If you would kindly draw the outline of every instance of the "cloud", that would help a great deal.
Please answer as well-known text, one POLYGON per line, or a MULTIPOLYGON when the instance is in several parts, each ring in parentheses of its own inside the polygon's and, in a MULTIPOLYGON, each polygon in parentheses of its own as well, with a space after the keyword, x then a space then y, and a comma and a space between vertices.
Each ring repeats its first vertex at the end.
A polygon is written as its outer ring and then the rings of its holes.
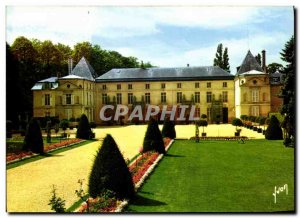
POLYGON ((74 39, 79 39, 79 41, 90 39, 95 36, 99 36, 109 38, 123 38, 137 36, 155 35, 160 32, 159 25, 168 25, 186 27, 221 28, 239 25, 243 23, 260 19, 253 19, 259 16, 260 8, 246 7, 104 7, 80 7, 76 6, 72 7, 49 7, 9 6, 7 9, 7 37, 10 42, 18 34, 24 35, 37 38, 36 35, 43 39, 47 37, 54 38, 63 42, 70 40, 69 44, 74 44, 74 39))

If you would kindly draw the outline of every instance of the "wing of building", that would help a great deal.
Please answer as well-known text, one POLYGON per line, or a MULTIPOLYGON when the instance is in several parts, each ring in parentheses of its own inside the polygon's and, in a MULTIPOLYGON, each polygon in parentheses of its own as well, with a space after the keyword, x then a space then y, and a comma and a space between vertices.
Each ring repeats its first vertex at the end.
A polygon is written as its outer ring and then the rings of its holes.
MULTIPOLYGON (((96 73, 92 67, 84 57, 80 60, 72 71, 67 76, 61 77, 53 77, 39 81, 32 87, 34 98, 33 112, 35 117, 56 116, 62 119, 78 118, 83 113, 87 115, 90 121, 94 121, 98 124, 103 124, 103 120, 100 120, 99 113, 102 107, 108 104, 115 105, 121 104, 127 105, 131 111, 136 105, 143 105, 143 112, 147 111, 147 105, 156 105, 160 107, 167 106, 168 109, 174 106, 187 105, 196 107, 195 112, 196 117, 206 114, 210 122, 221 122, 226 123, 231 121, 235 117, 240 117, 241 114, 267 116, 269 112, 277 110, 281 102, 277 95, 280 89, 282 77, 279 73, 270 76, 265 70, 265 65, 261 67, 253 56, 249 50, 236 75, 233 75, 216 66, 189 67, 173 68, 139 68, 113 69, 98 77, 96 73)), ((179 117, 181 111, 178 109, 175 117, 179 117)), ((263 53, 263 63, 265 63, 265 53, 263 53)), ((189 116, 189 108, 186 112, 186 116, 189 116)), ((124 118, 126 123, 127 114, 124 118)))

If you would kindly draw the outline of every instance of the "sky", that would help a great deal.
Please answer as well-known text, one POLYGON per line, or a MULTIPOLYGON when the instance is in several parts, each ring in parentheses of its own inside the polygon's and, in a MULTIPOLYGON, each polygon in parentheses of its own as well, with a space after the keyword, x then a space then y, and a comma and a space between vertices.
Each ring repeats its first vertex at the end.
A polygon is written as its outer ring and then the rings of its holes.
POLYGON ((280 59, 280 53, 286 43, 294 33, 294 14, 292 6, 262 7, 249 7, 243 6, 239 7, 227 6, 220 7, 214 6, 207 7, 199 6, 157 6, 153 7, 147 6, 96 6, 92 7, 76 6, 6 6, 6 41, 11 45, 17 36, 24 36, 28 38, 36 38, 40 40, 51 40, 55 43, 63 43, 73 47, 77 42, 88 41, 93 44, 98 44, 103 49, 117 51, 125 56, 134 56, 143 61, 159 67, 184 67, 188 64, 192 66, 211 66, 219 43, 228 48, 230 68, 232 74, 236 74, 236 67, 241 64, 249 49, 254 56, 266 49, 266 60, 267 64, 274 62, 285 64, 280 59))

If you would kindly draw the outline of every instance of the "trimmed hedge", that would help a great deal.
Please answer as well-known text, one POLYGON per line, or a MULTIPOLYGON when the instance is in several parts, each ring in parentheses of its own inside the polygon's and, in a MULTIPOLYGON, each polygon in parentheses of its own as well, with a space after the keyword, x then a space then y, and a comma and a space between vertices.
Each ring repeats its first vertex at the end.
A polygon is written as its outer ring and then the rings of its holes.
POLYGON ((82 115, 79 122, 77 131, 76 136, 76 138, 85 139, 90 139, 92 131, 91 132, 91 128, 87 117, 85 114, 82 114, 82 115))
POLYGON ((171 121, 168 119, 167 118, 164 122, 162 130, 162 136, 165 137, 172 138, 170 139, 175 139, 176 137, 175 125, 173 121, 171 121))
POLYGON ((115 193, 116 197, 119 199, 129 199, 133 197, 135 192, 132 178, 126 163, 116 143, 109 133, 105 138, 96 156, 91 173, 90 174, 88 187, 90 196, 94 198, 101 195, 106 191, 109 190, 115 193))
POLYGON ((38 121, 34 118, 32 118, 29 123, 26 130, 26 134, 25 134, 23 150, 27 151, 31 151, 35 153, 43 154, 44 152, 43 140, 40 126, 38 121))
POLYGON ((265 137, 266 139, 271 140, 282 140, 283 138, 283 133, 281 128, 280 125, 279 121, 276 116, 272 115, 270 119, 270 122, 266 130, 265 137))
POLYGON ((159 129, 157 121, 152 118, 151 118, 148 124, 147 130, 144 138, 143 147, 143 152, 152 151, 156 151, 160 153, 165 153, 165 149, 163 140, 162 135, 159 129))

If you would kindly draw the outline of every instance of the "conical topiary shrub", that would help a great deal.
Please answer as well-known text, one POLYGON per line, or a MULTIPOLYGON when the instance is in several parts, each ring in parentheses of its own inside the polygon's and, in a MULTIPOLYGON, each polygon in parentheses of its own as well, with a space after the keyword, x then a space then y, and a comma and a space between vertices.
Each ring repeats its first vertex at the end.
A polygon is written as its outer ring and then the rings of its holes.
POLYGON ((99 150, 95 159, 93 167, 89 179, 89 192, 90 196, 94 198, 107 190, 113 191, 118 199, 127 199, 133 197, 134 193, 134 187, 132 178, 125 161, 119 149, 111 135, 108 134, 105 138, 99 150))
POLYGON ((38 122, 37 119, 33 118, 32 118, 29 123, 28 123, 24 140, 23 150, 35 152, 34 153, 44 154, 43 140, 41 130, 38 122))
POLYGON ((145 152, 153 150, 158 152, 159 153, 165 153, 165 149, 164 144, 162 137, 162 135, 159 129, 157 121, 151 118, 148 124, 147 130, 144 138, 143 147, 143 152, 145 152))
POLYGON ((277 116, 272 115, 270 119, 270 122, 266 130, 265 137, 266 139, 271 140, 281 140, 283 139, 283 135, 282 130, 280 126, 279 120, 275 117, 277 116))
POLYGON ((163 137, 167 137, 172 139, 176 138, 176 135, 175 126, 174 122, 173 122, 168 119, 167 118, 164 122, 162 130, 162 135, 163 137))
POLYGON ((91 130, 89 122, 87 116, 84 114, 82 114, 80 118, 80 120, 78 126, 76 137, 82 139, 90 139, 92 131, 91 130))

